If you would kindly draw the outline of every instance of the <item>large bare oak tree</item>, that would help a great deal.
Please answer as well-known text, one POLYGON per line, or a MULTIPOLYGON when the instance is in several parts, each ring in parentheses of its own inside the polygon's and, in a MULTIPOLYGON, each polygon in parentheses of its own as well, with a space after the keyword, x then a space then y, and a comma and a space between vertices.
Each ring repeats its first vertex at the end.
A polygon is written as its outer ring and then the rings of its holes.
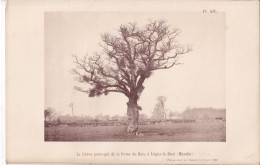
POLYGON ((117 35, 113 35, 108 33, 101 34, 102 43, 100 43, 102 50, 100 53, 96 53, 88 58, 85 56, 80 58, 75 55, 73 55, 76 66, 71 72, 76 75, 76 80, 82 83, 87 83, 83 87, 75 86, 76 90, 87 93, 89 97, 99 96, 103 94, 106 95, 112 92, 115 92, 123 94, 128 98, 127 107, 127 114, 129 118, 129 123, 127 128, 127 132, 137 134, 138 126, 139 111, 142 107, 138 106, 138 101, 144 88, 143 84, 146 79, 149 78, 154 71, 162 69, 168 69, 178 64, 178 56, 189 52, 191 49, 190 45, 185 46, 180 44, 177 39, 178 35, 182 32, 179 29, 170 27, 165 20, 157 20, 153 21, 151 19, 145 27, 138 27, 136 23, 130 23, 125 25, 121 25, 117 35))

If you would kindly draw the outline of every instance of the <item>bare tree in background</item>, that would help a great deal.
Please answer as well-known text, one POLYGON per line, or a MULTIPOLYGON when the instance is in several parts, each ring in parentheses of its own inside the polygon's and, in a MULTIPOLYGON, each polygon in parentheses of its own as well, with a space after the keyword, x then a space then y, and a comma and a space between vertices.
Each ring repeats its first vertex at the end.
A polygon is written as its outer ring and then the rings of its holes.
POLYGON ((121 25, 117 35, 106 33, 101 35, 102 42, 100 45, 102 49, 102 53, 96 53, 92 56, 88 58, 85 55, 82 59, 74 55, 74 63, 76 64, 76 68, 72 70, 72 73, 76 75, 76 80, 82 83, 90 84, 83 87, 76 86, 75 89, 82 92, 86 92, 91 97, 99 96, 103 94, 106 95, 112 92, 121 93, 125 95, 128 99, 127 106, 127 114, 129 118, 129 123, 126 131, 137 135, 138 125, 139 111, 142 108, 138 105, 138 101, 144 88, 143 84, 147 78, 149 78, 154 71, 164 69, 168 69, 178 64, 178 59, 179 55, 185 54, 191 51, 191 47, 182 45, 178 42, 177 38, 181 32, 179 29, 170 27, 165 20, 154 20, 156 21, 151 21, 145 26, 141 28, 135 23, 130 23, 125 25, 121 25))
POLYGON ((49 107, 45 109, 44 110, 44 119, 45 127, 47 122, 47 121, 51 121, 51 120, 56 114, 54 108, 50 107, 49 107))
POLYGON ((165 105, 167 99, 168 98, 164 96, 160 96, 156 98, 157 102, 154 108, 153 115, 152 117, 155 119, 166 119, 167 115, 167 112, 168 110, 165 105))

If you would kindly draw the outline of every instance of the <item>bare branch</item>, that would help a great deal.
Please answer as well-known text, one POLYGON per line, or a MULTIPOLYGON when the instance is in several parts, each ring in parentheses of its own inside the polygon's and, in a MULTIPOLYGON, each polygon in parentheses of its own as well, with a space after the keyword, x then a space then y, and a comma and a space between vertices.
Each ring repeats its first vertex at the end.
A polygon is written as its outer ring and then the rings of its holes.
POLYGON ((178 28, 171 29, 166 20, 151 20, 145 27, 139 28, 135 22, 120 26, 118 35, 114 35, 107 33, 101 34, 102 43, 98 43, 103 50, 101 54, 95 53, 92 57, 83 56, 81 59, 74 55, 73 56, 76 67, 70 72, 76 76, 76 80, 80 83, 86 83, 90 85, 90 89, 87 90, 77 87, 75 89, 89 94, 89 96, 98 96, 102 94, 107 94, 111 92, 123 93, 125 95, 130 98, 134 95, 140 94, 143 89, 143 84, 146 79, 151 76, 153 71, 161 69, 168 69, 179 64, 178 59, 180 55, 188 53, 192 50, 190 45, 186 46, 180 45, 177 39, 181 32, 178 28))

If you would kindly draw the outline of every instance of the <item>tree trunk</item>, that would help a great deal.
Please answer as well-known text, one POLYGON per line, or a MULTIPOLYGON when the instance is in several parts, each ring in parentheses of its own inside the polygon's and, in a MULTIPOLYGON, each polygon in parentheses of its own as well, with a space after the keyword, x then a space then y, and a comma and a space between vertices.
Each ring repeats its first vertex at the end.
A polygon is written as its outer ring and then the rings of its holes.
POLYGON ((139 115, 139 111, 141 108, 142 107, 138 106, 137 101, 138 100, 134 101, 132 101, 132 100, 127 103, 127 109, 128 121, 127 132, 133 134, 138 135, 138 123, 139 115))

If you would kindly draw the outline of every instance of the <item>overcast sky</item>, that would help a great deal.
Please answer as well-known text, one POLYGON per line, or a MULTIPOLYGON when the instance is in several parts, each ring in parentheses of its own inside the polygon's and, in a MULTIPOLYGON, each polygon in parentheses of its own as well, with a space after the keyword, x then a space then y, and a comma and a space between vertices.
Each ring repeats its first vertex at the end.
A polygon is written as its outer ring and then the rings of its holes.
POLYGON ((71 55, 75 54, 80 57, 86 54, 90 56, 93 52, 102 50, 97 44, 101 41, 100 34, 106 32, 115 33, 121 24, 135 21, 141 26, 145 25, 149 19, 166 19, 171 27, 178 27, 182 32, 178 40, 183 44, 191 44, 193 47, 193 51, 180 57, 180 62, 185 63, 167 70, 155 71, 153 75, 143 83, 145 87, 138 104, 143 108, 142 112, 150 116, 153 109, 156 103, 156 97, 161 96, 167 96, 166 106, 173 111, 182 111, 189 107, 202 107, 225 108, 225 52, 224 48, 225 36, 224 30, 225 26, 224 14, 219 13, 213 14, 191 13, 190 12, 184 13, 161 13, 147 13, 149 12, 139 13, 123 12, 119 13, 115 12, 53 12, 51 13, 45 13, 45 82, 45 107, 52 107, 62 114, 71 114, 71 109, 68 105, 72 102, 74 103, 74 115, 87 115, 94 116, 98 114, 121 115, 126 114, 126 107, 127 98, 121 94, 111 94, 104 96, 92 98, 88 97, 86 93, 82 93, 74 90, 73 87, 76 84, 70 71, 75 66, 71 55))

